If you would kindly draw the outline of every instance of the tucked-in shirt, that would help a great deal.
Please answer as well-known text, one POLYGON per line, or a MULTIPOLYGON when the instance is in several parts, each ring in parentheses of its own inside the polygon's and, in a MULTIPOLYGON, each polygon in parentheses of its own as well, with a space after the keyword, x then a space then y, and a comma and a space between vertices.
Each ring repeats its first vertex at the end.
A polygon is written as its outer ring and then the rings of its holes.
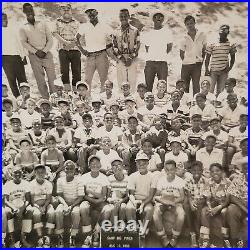
POLYGON ((34 54, 37 50, 41 50, 45 52, 46 54, 52 47, 53 43, 53 39, 52 34, 47 23, 43 21, 35 21, 34 25, 27 23, 21 27, 20 32, 21 41, 23 45, 29 52, 34 54))
POLYGON ((202 50, 206 45, 207 40, 206 37, 205 33, 200 31, 197 31, 194 41, 187 33, 184 36, 183 40, 181 42, 180 49, 185 52, 184 59, 182 63, 185 64, 194 64, 198 62, 202 62, 202 50))
POLYGON ((85 192, 84 191, 84 184, 80 182, 80 178, 76 176, 75 176, 73 180, 69 182, 66 179, 66 177, 62 177, 58 179, 57 184, 57 193, 63 193, 63 197, 66 202, 68 205, 72 205, 76 199, 80 196, 84 196, 85 192))
POLYGON ((211 55, 211 64, 210 62, 211 71, 220 71, 225 69, 229 64, 229 60, 228 56, 229 54, 232 55, 236 53, 237 52, 236 45, 237 44, 232 44, 228 41, 224 43, 216 42, 208 45, 206 49, 206 53, 210 55, 211 55))
POLYGON ((121 27, 116 30, 113 34, 112 36, 113 50, 114 55, 119 59, 123 56, 126 55, 131 56, 129 57, 135 58, 138 56, 138 52, 140 47, 140 34, 137 28, 134 27, 130 25, 125 29, 123 30, 121 27))
POLYGON ((85 41, 85 49, 89 52, 93 52, 102 50, 106 49, 106 45, 109 45, 111 42, 111 36, 112 32, 111 28, 107 25, 98 22, 95 26, 91 23, 87 23, 81 24, 79 30, 79 34, 84 37, 85 41))

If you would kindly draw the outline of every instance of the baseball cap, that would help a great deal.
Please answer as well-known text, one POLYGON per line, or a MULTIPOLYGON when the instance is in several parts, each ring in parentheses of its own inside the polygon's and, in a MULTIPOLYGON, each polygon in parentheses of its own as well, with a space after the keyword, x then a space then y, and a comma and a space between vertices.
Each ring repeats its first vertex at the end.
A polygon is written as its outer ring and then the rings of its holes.
POLYGON ((69 105, 69 102, 65 99, 60 99, 58 102, 58 106, 60 103, 64 103, 68 105, 69 105))
POLYGON ((20 83, 20 84, 19 88, 23 87, 27 87, 30 88, 30 86, 27 82, 24 82, 20 83))
POLYGON ((13 174, 14 172, 18 172, 18 171, 22 172, 22 169, 20 165, 14 165, 12 170, 13 174))
POLYGON ((89 86, 86 82, 82 82, 80 81, 76 83, 76 88, 77 90, 79 86, 84 86, 88 89, 86 90, 89 90, 89 86))
POLYGON ((154 13, 153 14, 152 18, 153 18, 157 15, 160 15, 164 17, 164 14, 162 12, 158 11, 154 13))
POLYGON ((101 97, 95 96, 93 97, 91 102, 94 103, 98 103, 96 102, 101 103, 102 103, 102 100, 99 98, 101 97))
POLYGON ((100 157, 96 155, 91 155, 88 159, 88 164, 92 161, 90 160, 96 159, 100 161, 100 157))
POLYGON ((14 120, 19 120, 21 123, 21 120, 18 114, 12 114, 14 115, 10 118, 10 122, 12 122, 14 120))
POLYGON ((210 122, 211 123, 214 121, 219 121, 220 122, 221 121, 219 117, 215 117, 211 119, 210 122))
POLYGON ((31 145, 31 142, 29 138, 27 137, 22 137, 19 141, 19 145, 21 145, 21 143, 26 141, 27 142, 31 145))
POLYGON ((151 92, 146 92, 144 96, 144 99, 150 96, 150 97, 154 97, 153 93, 151 92))
POLYGON ((210 137, 212 137, 216 140, 217 139, 215 135, 210 133, 209 133, 206 135, 206 139, 210 137))
POLYGON ((38 101, 38 105, 40 108, 42 104, 47 104, 51 107, 52 106, 50 101, 46 99, 40 99, 42 100, 38 101))
POLYGON ((111 165, 116 161, 124 162, 123 161, 120 157, 119 157, 117 157, 113 159, 112 158, 111 165))
POLYGON ((202 97, 205 101, 206 99, 206 95, 202 93, 198 93, 196 96, 196 100, 198 97, 202 97))
POLYGON ((4 98, 2 102, 3 105, 7 103, 12 104, 13 106, 13 101, 12 100, 8 98, 4 98))
POLYGON ((41 169, 45 169, 46 171, 46 166, 42 164, 38 164, 34 166, 34 170, 41 169))
POLYGON ((131 96, 127 96, 129 97, 126 97, 124 101, 127 102, 128 101, 132 101, 132 102, 136 103, 135 99, 131 96))
POLYGON ((130 86, 129 82, 124 82, 121 84, 121 88, 125 86, 129 86, 130 88, 130 86))
POLYGON ((177 142, 181 144, 181 141, 179 137, 173 137, 170 142, 170 144, 174 142, 177 142))
POLYGON ((128 121, 133 118, 137 120, 138 122, 138 118, 134 115, 130 115, 127 119, 128 121))
POLYGON ((202 115, 201 115, 197 113, 195 115, 194 113, 191 117, 191 119, 198 118, 202 118, 202 115))
POLYGON ((219 31, 219 33, 224 33, 229 34, 230 26, 225 24, 223 25, 221 25, 219 31))
POLYGON ((110 105, 110 107, 114 106, 118 106, 119 108, 119 103, 117 101, 113 101, 110 105))
POLYGON ((144 160, 149 160, 148 156, 144 153, 138 153, 136 156, 136 157, 135 161, 144 160))
POLYGON ((82 120, 86 119, 87 118, 92 119, 92 118, 91 114, 87 113, 84 113, 82 116, 82 120))

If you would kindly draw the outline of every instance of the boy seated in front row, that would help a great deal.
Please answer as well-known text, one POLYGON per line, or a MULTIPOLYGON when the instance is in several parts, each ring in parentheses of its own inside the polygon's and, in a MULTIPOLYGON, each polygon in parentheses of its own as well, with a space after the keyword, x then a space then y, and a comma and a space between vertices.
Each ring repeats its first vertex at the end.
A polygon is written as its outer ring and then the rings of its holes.
POLYGON ((163 247, 169 247, 167 246, 175 247, 177 243, 177 240, 181 233, 184 222, 185 217, 185 213, 183 208, 184 196, 184 191, 185 181, 176 175, 176 165, 175 161, 171 160, 167 160, 164 164, 164 168, 165 174, 160 177, 157 182, 154 183, 154 187, 156 188, 155 201, 156 203, 153 217, 156 228, 157 234, 160 237, 163 247), (168 211, 176 215, 175 223, 174 227, 172 231, 172 238, 173 239, 169 240, 164 228, 163 220, 164 212, 168 211))
POLYGON ((149 222, 152 220, 153 212, 153 208, 152 201, 155 191, 152 187, 154 179, 153 175, 148 169, 149 160, 147 155, 143 153, 138 153, 136 157, 136 164, 138 171, 133 173, 129 176, 128 180, 129 200, 127 204, 126 213, 127 221, 131 220, 136 221, 136 212, 138 211, 142 216, 143 228, 140 228, 140 233, 142 237, 147 235, 149 231, 148 226, 149 222))

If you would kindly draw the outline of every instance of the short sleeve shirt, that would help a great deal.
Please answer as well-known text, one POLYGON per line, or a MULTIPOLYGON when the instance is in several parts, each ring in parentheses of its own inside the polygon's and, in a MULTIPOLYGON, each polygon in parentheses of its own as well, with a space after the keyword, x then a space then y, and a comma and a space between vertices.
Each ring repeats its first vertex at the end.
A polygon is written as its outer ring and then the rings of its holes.
POLYGON ((127 192, 128 178, 128 176, 126 175, 124 175, 124 179, 120 181, 117 180, 114 175, 112 175, 108 177, 110 184, 111 194, 111 198, 113 198, 115 200, 123 199, 127 192))
POLYGON ((39 200, 45 200, 47 195, 51 195, 52 194, 52 190, 53 188, 52 183, 45 179, 43 184, 39 184, 36 180, 35 178, 34 180, 30 182, 31 194, 34 195, 34 200, 35 202, 39 200))

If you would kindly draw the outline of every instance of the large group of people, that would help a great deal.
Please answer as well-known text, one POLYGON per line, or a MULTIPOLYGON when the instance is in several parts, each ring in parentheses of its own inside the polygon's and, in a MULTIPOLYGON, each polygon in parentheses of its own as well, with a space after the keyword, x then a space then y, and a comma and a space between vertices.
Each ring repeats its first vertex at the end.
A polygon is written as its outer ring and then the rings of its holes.
POLYGON ((212 222, 218 220, 224 247, 244 247, 247 243, 242 234, 243 225, 248 221, 248 101, 237 89, 238 79, 227 76, 234 65, 237 46, 229 41, 230 26, 220 25, 217 41, 208 44, 206 33, 197 29, 194 16, 185 16, 184 23, 187 31, 183 36, 179 50, 182 63, 180 75, 173 91, 169 90, 167 61, 175 41, 168 28, 163 25, 165 16, 160 10, 152 16, 153 28, 143 36, 146 51, 145 82, 137 82, 137 69, 139 51, 141 46, 140 35, 144 29, 131 25, 129 9, 120 9, 120 27, 116 30, 99 21, 97 9, 85 9, 89 22, 80 24, 72 15, 72 6, 68 3, 59 4, 61 16, 56 20, 55 30, 51 30, 47 22, 36 20, 33 5, 25 2, 22 9, 28 20, 18 31, 8 26, 8 16, 2 12, 3 69, 9 82, 2 82, 2 146, 3 168, 2 247, 69 246, 96 247, 100 246, 100 235, 103 221, 108 220, 113 224, 117 218, 125 222, 141 220, 143 226, 133 228, 139 233, 142 243, 148 234, 155 232, 163 247, 176 247, 184 229, 189 229, 191 246, 205 248, 211 246, 212 222), (26 52, 42 99, 32 96, 25 72, 26 52), (57 78, 51 49, 54 40, 58 40, 58 50, 61 78, 57 78), (100 94, 92 95, 92 82, 96 70, 100 76, 100 94), (116 61, 117 79, 108 79, 110 60, 116 61), (166 229, 167 217, 174 217, 171 233, 166 229), (82 56, 86 58, 84 78, 82 79, 82 56), (201 80, 202 67, 205 63, 205 79, 201 80), (118 86, 119 93, 114 92, 114 86, 118 86), (36 240, 28 238, 31 234, 36 236, 36 240), (191 81, 193 89, 189 94, 191 81))

